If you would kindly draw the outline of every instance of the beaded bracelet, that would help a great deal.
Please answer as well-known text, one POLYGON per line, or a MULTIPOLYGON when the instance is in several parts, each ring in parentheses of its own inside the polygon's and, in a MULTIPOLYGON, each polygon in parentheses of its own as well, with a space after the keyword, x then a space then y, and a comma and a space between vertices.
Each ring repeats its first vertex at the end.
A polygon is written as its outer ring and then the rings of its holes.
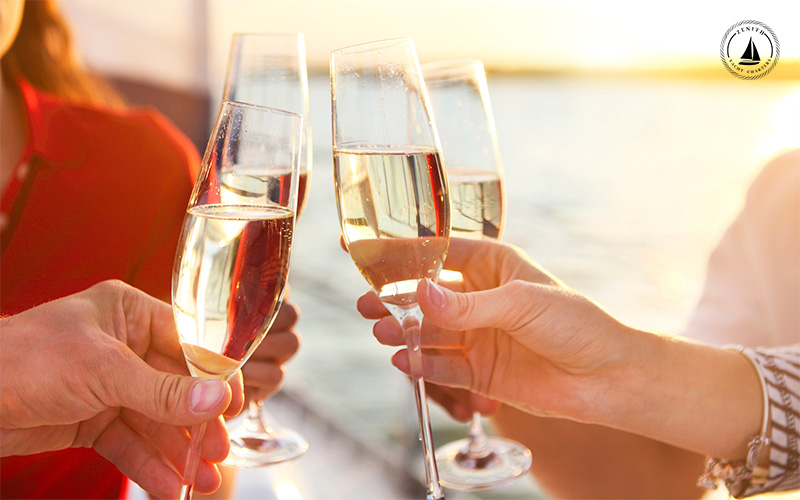
POLYGON ((713 490, 717 489, 717 481, 722 480, 732 496, 737 497, 751 486, 765 484, 768 473, 767 468, 757 466, 762 448, 770 443, 770 439, 766 434, 769 421, 770 406, 765 377, 760 364, 755 362, 745 354, 743 346, 725 346, 724 348, 738 351, 747 358, 758 372, 762 393, 764 413, 763 412, 761 431, 749 440, 745 459, 733 462, 710 456, 706 458, 704 473, 698 478, 697 485, 702 488, 713 490))

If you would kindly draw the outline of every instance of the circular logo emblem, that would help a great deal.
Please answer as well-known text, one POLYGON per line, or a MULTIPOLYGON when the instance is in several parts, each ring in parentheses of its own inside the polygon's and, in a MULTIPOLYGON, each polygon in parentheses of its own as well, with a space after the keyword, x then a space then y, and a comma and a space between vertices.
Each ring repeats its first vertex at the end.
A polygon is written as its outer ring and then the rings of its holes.
POLYGON ((762 78, 772 70, 778 62, 780 45, 777 38, 773 31, 765 24, 758 21, 746 20, 735 24, 729 28, 723 37, 720 46, 720 56, 724 65, 729 72, 740 79, 751 80, 762 78))

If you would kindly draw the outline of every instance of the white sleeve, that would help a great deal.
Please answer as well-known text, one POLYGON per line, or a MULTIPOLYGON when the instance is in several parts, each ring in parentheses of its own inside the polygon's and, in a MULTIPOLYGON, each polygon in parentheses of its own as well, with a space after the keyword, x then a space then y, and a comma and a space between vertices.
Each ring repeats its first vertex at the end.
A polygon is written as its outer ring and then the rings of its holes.
POLYGON ((767 165, 750 187, 744 208, 727 231, 710 257, 703 294, 684 331, 684 336, 720 345, 732 343, 747 346, 778 346, 800 342, 800 149, 778 157, 767 165))

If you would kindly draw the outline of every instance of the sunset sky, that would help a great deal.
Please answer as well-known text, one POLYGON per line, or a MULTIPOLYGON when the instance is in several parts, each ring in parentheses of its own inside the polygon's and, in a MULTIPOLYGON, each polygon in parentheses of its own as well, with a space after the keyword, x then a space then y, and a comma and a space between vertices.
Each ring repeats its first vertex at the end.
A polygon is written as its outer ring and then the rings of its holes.
POLYGON ((738 0, 722 2, 677 0, 663 4, 628 0, 584 1, 525 0, 295 0, 281 2, 258 0, 103 0, 62 0, 89 61, 114 71, 149 76, 179 85, 214 85, 223 75, 232 32, 301 32, 305 33, 309 70, 327 72, 329 53, 337 48, 361 42, 394 37, 413 37, 422 61, 460 57, 481 58, 489 70, 534 71, 581 71, 648 70, 667 67, 681 71, 695 66, 722 67, 719 58, 719 44, 728 27, 742 20, 759 20, 772 28, 780 42, 783 71, 794 67, 794 73, 800 76, 800 2, 793 0, 738 0))
POLYGON ((770 25, 780 38, 785 55, 797 57, 800 53, 800 1, 728 1, 724 2, 680 1, 658 3, 624 0, 588 1, 520 0, 408 0, 402 1, 344 0, 335 2, 308 0, 286 2, 278 8, 274 3, 255 0, 210 0, 214 28, 211 33, 226 38, 229 31, 274 30, 301 31, 307 34, 310 66, 327 68, 328 53, 333 48, 375 39, 408 36, 414 37, 421 58, 474 57, 483 59, 492 67, 506 69, 597 67, 624 67, 634 64, 654 66, 717 58, 721 38, 729 26, 744 19, 756 19, 770 25))

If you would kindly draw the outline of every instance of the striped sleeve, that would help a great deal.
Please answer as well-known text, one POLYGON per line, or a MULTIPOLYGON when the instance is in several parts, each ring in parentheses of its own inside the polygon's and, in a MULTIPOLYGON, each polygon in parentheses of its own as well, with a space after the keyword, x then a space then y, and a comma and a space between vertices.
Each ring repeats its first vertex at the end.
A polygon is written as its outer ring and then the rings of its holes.
POLYGON ((766 481, 761 484, 753 484, 740 496, 745 497, 768 492, 779 492, 800 489, 800 451, 798 447, 800 440, 800 343, 795 345, 769 348, 744 349, 743 353, 757 366, 765 384, 769 401, 771 430, 769 434, 770 442, 769 469, 766 481))

